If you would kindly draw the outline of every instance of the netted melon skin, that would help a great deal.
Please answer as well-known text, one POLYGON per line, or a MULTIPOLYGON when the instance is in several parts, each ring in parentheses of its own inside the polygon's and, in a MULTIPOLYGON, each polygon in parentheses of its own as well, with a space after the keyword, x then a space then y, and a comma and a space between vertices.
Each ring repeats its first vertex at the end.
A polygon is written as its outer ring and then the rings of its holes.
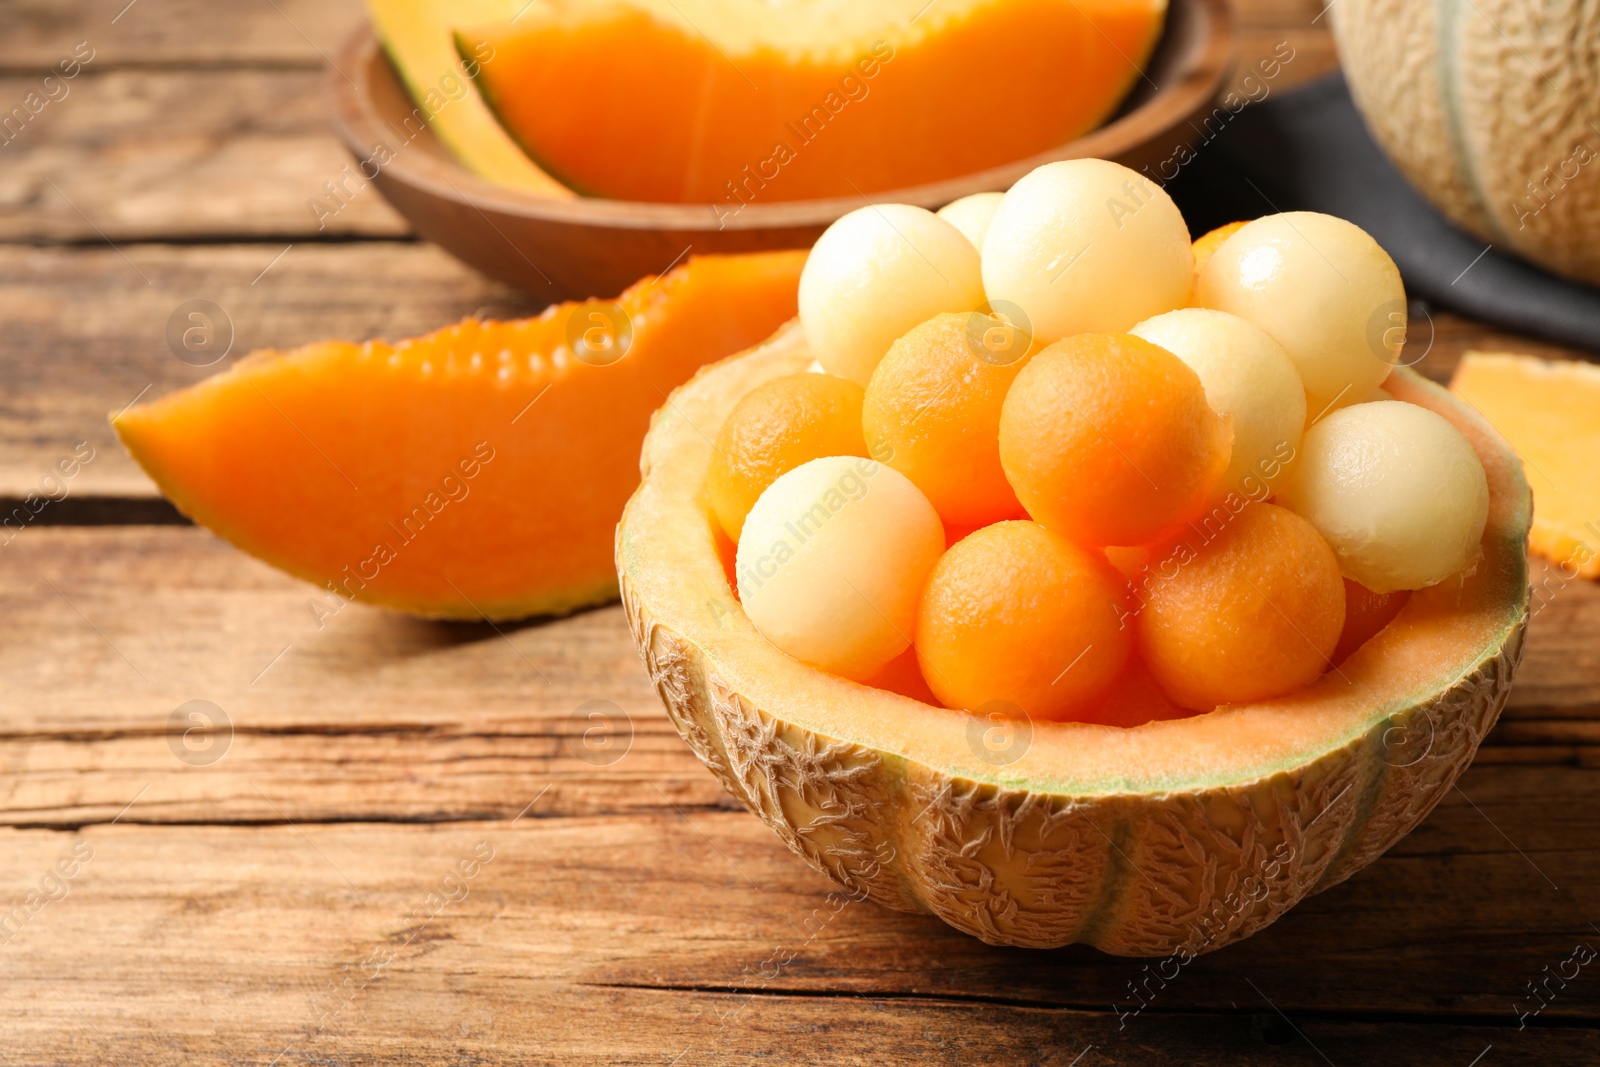
POLYGON ((849 891, 895 909, 929 913, 990 944, 1046 949, 1081 941, 1118 956, 1200 955, 1252 935, 1309 895, 1341 882, 1373 861, 1426 817, 1464 770, 1505 703, 1523 647, 1527 611, 1500 644, 1445 690, 1382 721, 1355 741, 1292 770, 1225 787, 1169 794, 1080 797, 1043 793, 968 780, 843 740, 823 736, 773 717, 729 687, 697 647, 655 620, 622 573, 625 612, 650 677, 679 733, 728 790, 809 864, 849 891))
POLYGON ((1412 184, 1455 224, 1499 249, 1510 249, 1545 268, 1589 284, 1600 284, 1600 135, 1595 101, 1600 95, 1600 48, 1595 45, 1600 9, 1590 0, 1557 0, 1540 6, 1509 0, 1440 0, 1428 3, 1398 3, 1393 0, 1342 0, 1329 11, 1341 62, 1353 96, 1373 136, 1412 184))

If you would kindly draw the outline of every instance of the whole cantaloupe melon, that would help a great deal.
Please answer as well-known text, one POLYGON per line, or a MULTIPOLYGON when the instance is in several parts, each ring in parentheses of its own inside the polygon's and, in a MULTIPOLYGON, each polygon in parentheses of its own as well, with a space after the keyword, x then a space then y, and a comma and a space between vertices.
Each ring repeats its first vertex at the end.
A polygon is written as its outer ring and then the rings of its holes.
POLYGON ((1538 4, 1507 0, 1341 0, 1330 9, 1340 58, 1353 95, 1373 135, 1406 177, 1454 223, 1502 251, 1511 251, 1554 272, 1591 284, 1600 284, 1600 4, 1592 0, 1555 0, 1538 4))

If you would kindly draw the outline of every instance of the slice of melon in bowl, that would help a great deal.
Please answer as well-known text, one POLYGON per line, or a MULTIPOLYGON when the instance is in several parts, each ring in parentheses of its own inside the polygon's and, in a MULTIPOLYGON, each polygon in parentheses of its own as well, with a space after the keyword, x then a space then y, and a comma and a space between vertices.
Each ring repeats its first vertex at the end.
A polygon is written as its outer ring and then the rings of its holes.
POLYGON ((458 19, 457 48, 462 57, 493 56, 477 66, 477 85, 507 131, 545 169, 584 194, 625 200, 713 204, 731 212, 746 202, 851 197, 972 174, 1061 146, 1105 121, 1141 75, 1164 25, 1167 0, 827 0, 804 4, 755 4, 729 0, 557 0, 532 6, 507 23, 485 26, 458 19))
POLYGON ((1262 929, 1305 896, 1338 883, 1375 859, 1426 815, 1464 769, 1503 705, 1520 655, 1528 606, 1526 550, 1531 501, 1517 461, 1490 427, 1447 393, 1402 368, 1386 384, 1396 398, 1436 410, 1469 437, 1489 474, 1491 512, 1480 555, 1462 574, 1413 595, 1393 623, 1316 683, 1280 699, 1128 728, 1083 723, 1021 722, 996 736, 992 722, 828 675, 789 658, 757 634, 728 584, 703 491, 712 435, 738 398, 765 379, 806 369, 811 358, 799 327, 790 327, 756 350, 707 369, 673 395, 644 443, 644 477, 617 530, 616 557, 629 622, 656 687, 684 738, 727 788, 809 863, 851 890, 895 908, 929 912, 990 943, 1044 947, 1083 941, 1115 954, 1149 956, 1210 951, 1262 929))
POLYGON ((803 251, 692 258, 666 276, 644 279, 616 300, 554 305, 536 318, 505 322, 469 321, 397 344, 326 342, 287 352, 261 351, 193 387, 123 412, 113 423, 126 448, 181 511, 248 552, 337 596, 438 618, 503 619, 569 611, 616 596, 611 544, 616 520, 639 479, 638 451, 654 410, 700 366, 762 340, 795 313, 803 251))

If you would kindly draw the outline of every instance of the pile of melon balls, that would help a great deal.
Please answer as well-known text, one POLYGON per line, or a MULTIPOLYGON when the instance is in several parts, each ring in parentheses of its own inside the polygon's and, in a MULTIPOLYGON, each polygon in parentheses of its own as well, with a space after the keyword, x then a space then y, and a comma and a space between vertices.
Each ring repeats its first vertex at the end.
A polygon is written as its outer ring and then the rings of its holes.
POLYGON ((1033 719, 1091 720, 1129 672, 1139 672, 1184 713, 1275 697, 1311 683, 1389 621, 1409 594, 1463 571, 1477 554, 1489 507, 1486 475, 1469 441, 1443 417, 1382 391, 1404 341, 1405 297, 1397 267, 1368 233, 1337 217, 1296 211, 1223 227, 1193 243, 1176 204, 1138 173, 1111 162, 1086 158, 1042 165, 1006 192, 967 197, 936 213, 906 205, 870 205, 838 219, 815 244, 799 284, 800 320, 815 362, 809 372, 770 379, 739 400, 715 439, 706 488, 711 509, 733 546, 736 593, 758 633, 794 659, 869 685, 912 656, 928 692, 949 709, 1011 708, 1033 719))

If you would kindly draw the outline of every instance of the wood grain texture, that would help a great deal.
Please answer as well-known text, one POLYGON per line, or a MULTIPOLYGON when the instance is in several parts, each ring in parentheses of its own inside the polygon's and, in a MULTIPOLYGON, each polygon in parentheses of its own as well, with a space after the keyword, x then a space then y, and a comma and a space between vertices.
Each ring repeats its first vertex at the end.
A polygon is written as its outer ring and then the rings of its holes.
MULTIPOLYGON (((347 153, 328 133, 321 70, 104 68, 98 55, 75 79, 54 83, 57 96, 21 127, 8 128, 0 140, 0 240, 91 243, 236 238, 292 241, 351 237, 387 238, 407 235, 410 230, 374 190, 363 186, 347 153), (335 200, 323 183, 345 184, 349 194, 335 200), (325 205, 326 211, 311 210, 313 199, 325 205)), ((0 115, 42 85, 38 75, 0 75, 0 115)))
POLYGON ((325 58, 363 18, 361 0, 245 0, 222 4, 201 0, 7 0, 5 33, 0 41, 0 68, 45 71, 81 41, 89 41, 98 53, 95 62, 110 65, 172 65, 194 67, 256 65, 320 70, 325 58))
MULTIPOLYGON (((1442 1015, 1429 1045, 1459 1052, 1470 1034, 1480 1035, 1465 1057, 1407 1055, 1404 1062, 1463 1063, 1492 1042, 1513 1062, 1577 1062, 1573 1029, 1592 1042, 1593 975, 1574 982, 1519 1033, 1522 984, 1585 940, 1582 893, 1552 889, 1514 851, 1472 847, 1484 822, 1467 804, 1451 802, 1434 821, 1455 832, 1450 870, 1419 840, 1230 953, 1198 959, 1146 994, 1148 1008, 1132 1015, 1147 965, 1082 951, 993 950, 922 919, 835 895, 743 813, 651 813, 622 818, 546 818, 537 804, 523 819, 446 826, 95 827, 74 835, 8 830, 1 901, 21 900, 63 856, 83 859, 64 894, 22 921, 1 951, 8 1052, 30 1063, 61 1055, 74 1062, 128 1043, 150 1056, 188 1051, 218 1061, 265 1063, 287 1047, 300 1059, 330 1055, 446 1062, 464 1046, 512 1062, 520 1052, 558 1059, 666 1063, 694 1047, 690 1062, 744 1062, 763 1054, 810 1062, 929 1062, 929 1043, 950 1062, 1067 1062, 1090 1042, 1111 1062, 1130 1062, 1216 1034, 1232 1057, 1314 1056, 1288 1026, 1273 1025, 1269 1049, 1245 1039, 1281 1010, 1335 1063, 1368 1063, 1379 1041, 1397 1041, 1427 1015, 1442 1015), (1538 899, 1536 919, 1516 899, 1538 899)), ((1531 835, 1544 785, 1526 780, 1492 800, 1494 772, 1473 771, 1465 786, 1507 833, 1531 835)), ((1596 878, 1593 822, 1564 828, 1567 844, 1533 853, 1554 878, 1596 878), (1570 845, 1574 831, 1590 835, 1587 851, 1570 845)))

